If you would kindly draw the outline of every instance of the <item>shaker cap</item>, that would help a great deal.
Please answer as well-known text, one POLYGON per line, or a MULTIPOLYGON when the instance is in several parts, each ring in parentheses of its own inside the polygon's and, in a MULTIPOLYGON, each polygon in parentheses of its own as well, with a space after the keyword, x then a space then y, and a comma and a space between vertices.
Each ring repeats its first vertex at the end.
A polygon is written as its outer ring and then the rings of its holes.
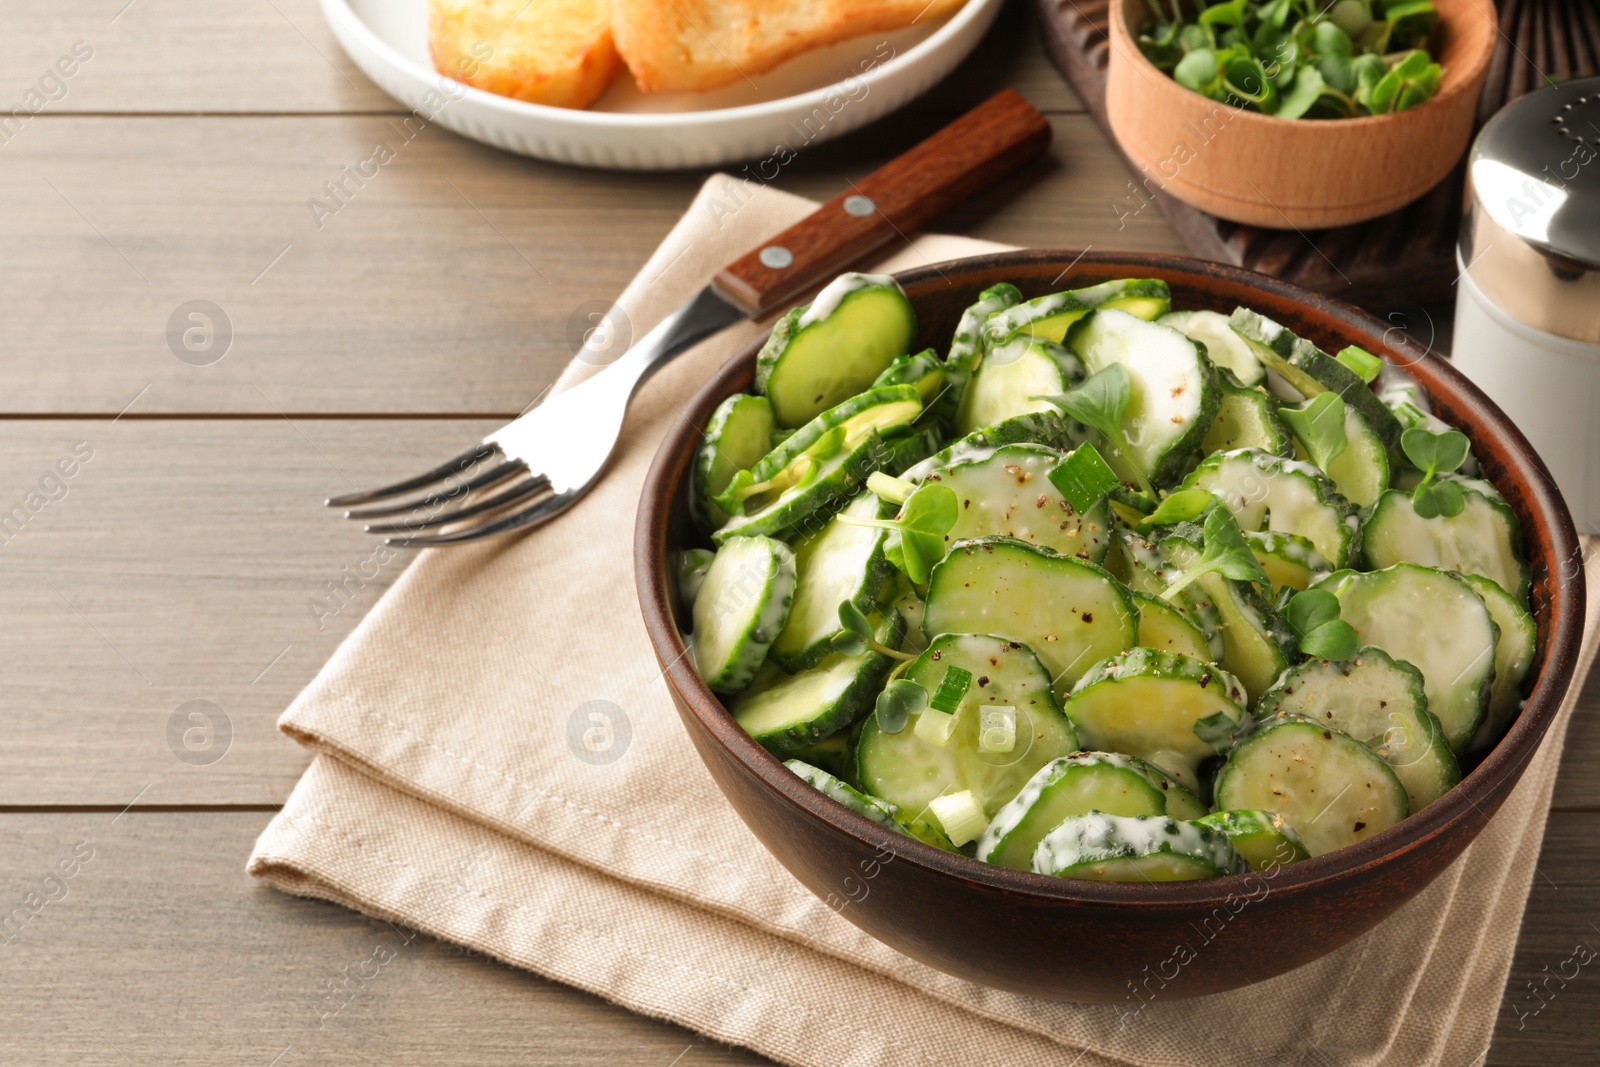
POLYGON ((1482 128, 1469 153, 1467 215, 1460 246, 1461 259, 1473 281, 1502 309, 1529 326, 1574 339, 1600 343, 1600 78, 1585 78, 1558 84, 1524 95, 1501 110, 1482 128))

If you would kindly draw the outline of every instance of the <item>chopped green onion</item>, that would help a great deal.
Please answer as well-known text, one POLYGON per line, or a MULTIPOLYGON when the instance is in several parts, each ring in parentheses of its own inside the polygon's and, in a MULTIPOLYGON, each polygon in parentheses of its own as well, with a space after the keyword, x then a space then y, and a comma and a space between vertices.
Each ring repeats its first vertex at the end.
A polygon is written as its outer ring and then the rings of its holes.
POLYGON ((971 790, 963 790, 957 793, 940 796, 930 802, 929 808, 953 844, 959 847, 976 839, 988 825, 988 818, 971 790))
POLYGON ((1079 515, 1085 514, 1100 499, 1122 484, 1099 452, 1089 443, 1078 447, 1049 472, 1048 479, 1079 515))
POLYGON ((1009 753, 1014 750, 1016 741, 1016 710, 1014 706, 997 706, 985 705, 980 708, 980 724, 979 751, 987 753, 1009 753))
POLYGON ((1383 363, 1379 357, 1357 346, 1351 345, 1341 350, 1335 358, 1360 377, 1364 383, 1369 384, 1376 379, 1382 369, 1383 363))
POLYGON ((969 689, 972 681, 972 674, 963 668, 953 665, 948 667, 936 692, 929 702, 929 706, 938 711, 953 714, 958 708, 962 699, 969 689))
POLYGON ((945 747, 953 735, 959 720, 957 715, 942 711, 930 707, 920 713, 913 731, 915 736, 937 747, 945 747))
POLYGON ((918 486, 880 471, 874 471, 867 477, 867 488, 882 500, 895 505, 903 504, 918 486))

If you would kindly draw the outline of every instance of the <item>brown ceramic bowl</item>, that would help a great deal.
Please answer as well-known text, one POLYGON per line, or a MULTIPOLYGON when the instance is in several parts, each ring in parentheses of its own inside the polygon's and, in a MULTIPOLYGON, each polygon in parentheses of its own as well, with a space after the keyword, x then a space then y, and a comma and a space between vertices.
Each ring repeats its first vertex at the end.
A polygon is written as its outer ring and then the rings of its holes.
POLYGON ((1106 104, 1108 121, 1118 142, 1148 184, 1221 218, 1264 227, 1309 229, 1344 225, 1384 215, 1421 196, 1446 177, 1463 155, 1471 135, 1479 93, 1498 35, 1497 11, 1490 0, 1434 0, 1441 17, 1435 54, 1445 69, 1439 93, 1423 105, 1394 114, 1335 120, 1287 120, 1219 103, 1183 87, 1148 61, 1136 45, 1139 26, 1150 18, 1147 0, 1111 0, 1106 104))
MULTIPOLYGON (((1408 368, 1443 417, 1467 432, 1486 475, 1500 488, 1521 520, 1534 577, 1532 597, 1541 639, 1527 704, 1506 737, 1445 796, 1416 815, 1354 846, 1278 870, 1274 877, 1252 874, 1165 885, 1100 883, 1059 879, 984 864, 901 836, 842 807, 804 783, 744 733, 700 679, 685 654, 669 550, 694 544, 684 492, 699 431, 720 399, 751 384, 757 346, 752 345, 707 382, 666 436, 644 488, 635 535, 635 564, 644 620, 685 727, 721 790, 762 843, 812 892, 841 906, 841 915, 881 941, 941 971, 989 986, 1060 1000, 1118 1002, 1187 943, 1199 956, 1160 989, 1163 998, 1215 993, 1285 972, 1324 955, 1370 928, 1422 889, 1467 847, 1514 786, 1550 724, 1574 674, 1585 608, 1580 549, 1572 521, 1544 465, 1510 421, 1478 390, 1443 360, 1429 355, 1408 368)), ((1010 280, 1029 297, 1119 277, 1156 277, 1169 282, 1176 306, 1228 311, 1247 303, 1331 352, 1354 343, 1397 363, 1412 362, 1385 344, 1386 324, 1348 305, 1252 272, 1174 256, 1027 250, 948 262, 899 275, 919 317, 918 346, 946 347, 961 312, 987 285, 1010 280)))

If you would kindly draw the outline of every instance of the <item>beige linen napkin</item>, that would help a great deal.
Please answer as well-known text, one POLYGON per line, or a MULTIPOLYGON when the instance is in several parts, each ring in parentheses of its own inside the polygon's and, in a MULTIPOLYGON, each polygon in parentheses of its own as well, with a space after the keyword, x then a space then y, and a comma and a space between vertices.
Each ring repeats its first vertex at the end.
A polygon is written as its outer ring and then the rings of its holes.
MULTIPOLYGON (((663 435, 698 385, 762 328, 746 324, 711 340, 669 365, 638 394, 611 471, 568 516, 528 536, 421 555, 281 719, 281 728, 319 754, 250 857, 249 872, 288 892, 328 899, 435 935, 788 1063, 809 1067, 1074 1064, 1231 1065, 1241 1063, 1470 1064, 1488 1045, 1539 849, 1575 684, 1561 718, 1504 809, 1462 860, 1381 927, 1319 962, 1247 989, 1200 1000, 1102 1006, 1063 1005, 983 988, 935 972, 872 940, 801 887, 756 841, 715 788, 679 724, 637 613, 631 560, 634 514, 644 474, 663 435)), ((620 299, 636 337, 689 295, 717 267, 804 215, 811 203, 717 176, 620 299)), ((897 249, 881 266, 896 270, 995 247, 958 238, 925 236, 897 249)), ((562 383, 593 371, 579 364, 562 383)))

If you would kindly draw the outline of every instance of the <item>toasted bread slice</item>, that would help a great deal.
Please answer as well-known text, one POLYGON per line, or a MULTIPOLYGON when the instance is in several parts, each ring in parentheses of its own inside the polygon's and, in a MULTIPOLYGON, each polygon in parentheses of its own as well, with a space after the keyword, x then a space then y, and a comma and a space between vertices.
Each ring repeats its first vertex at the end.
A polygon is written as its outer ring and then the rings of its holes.
POLYGON ((885 32, 943 18, 962 6, 963 0, 733 0, 616 0, 613 29, 618 49, 642 91, 710 90, 767 70, 804 51, 868 33, 885 32))
POLYGON ((622 67, 612 37, 612 0, 429 0, 429 45, 437 71, 473 87, 521 100, 560 107, 586 108, 604 92, 622 67))

